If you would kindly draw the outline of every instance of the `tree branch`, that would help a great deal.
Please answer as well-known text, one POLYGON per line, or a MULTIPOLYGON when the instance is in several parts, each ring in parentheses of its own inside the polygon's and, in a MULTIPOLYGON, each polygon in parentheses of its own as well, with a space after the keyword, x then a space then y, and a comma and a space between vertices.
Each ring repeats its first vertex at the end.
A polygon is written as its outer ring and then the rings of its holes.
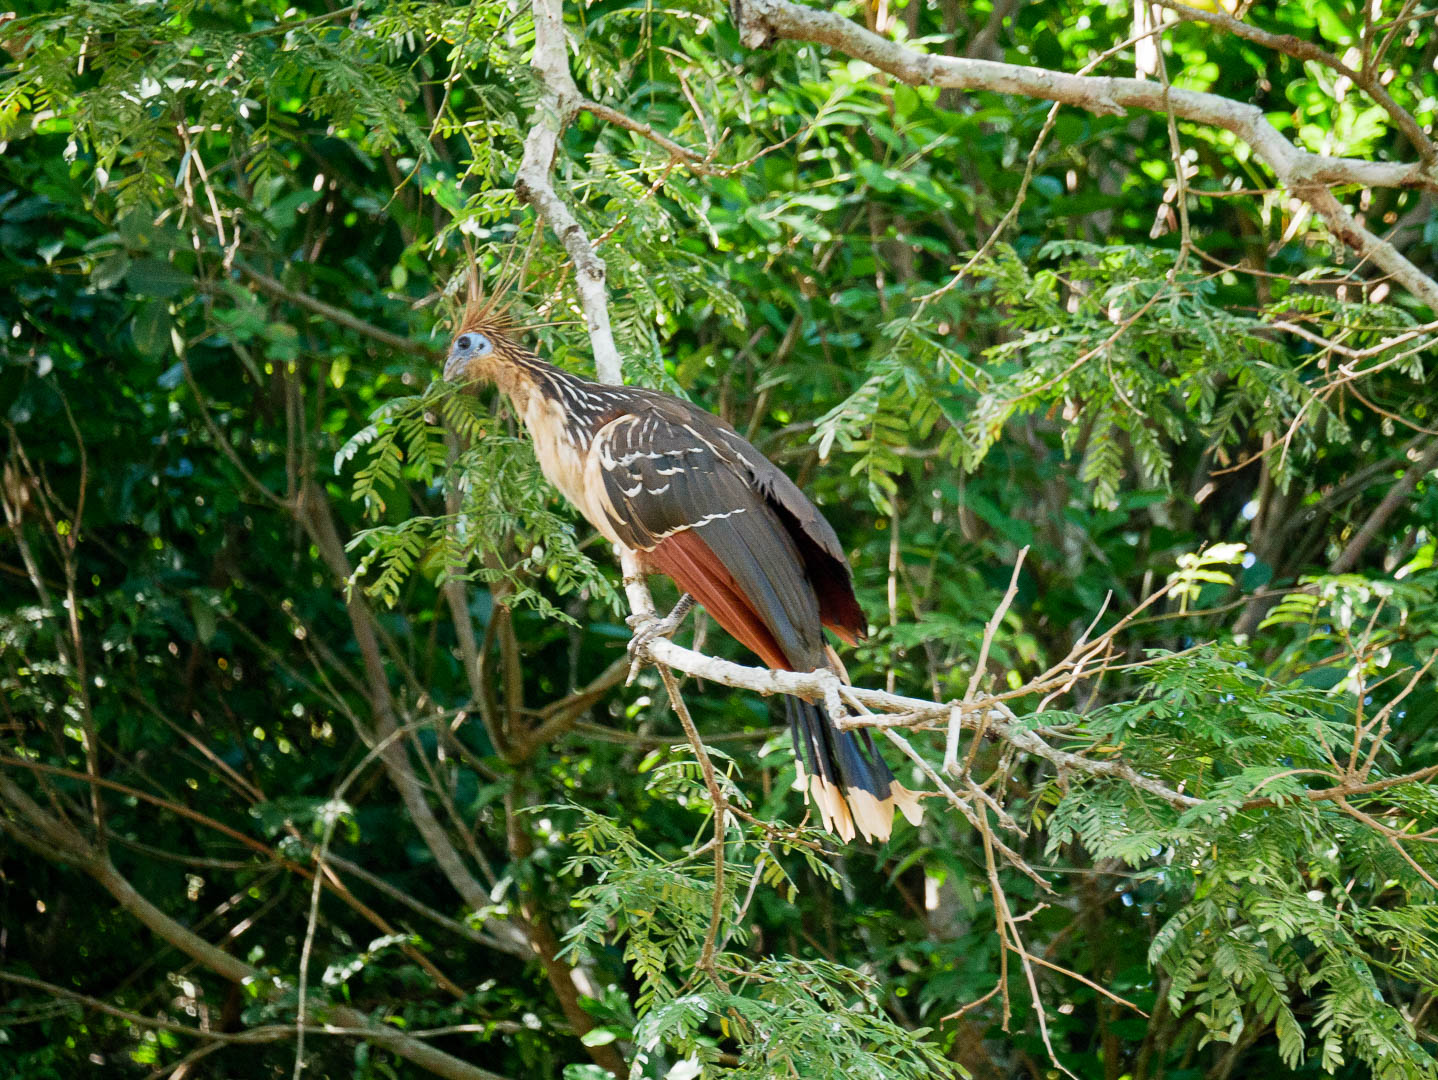
POLYGON ((1385 163, 1307 153, 1283 137, 1259 108, 1210 93, 1168 87, 1147 80, 1079 75, 984 60, 926 54, 877 35, 833 12, 816 10, 785 0, 732 0, 742 44, 752 49, 763 49, 777 39, 818 42, 865 61, 907 83, 965 90, 986 90, 1071 104, 1097 114, 1120 115, 1132 110, 1159 112, 1232 132, 1247 143, 1283 185, 1314 208, 1337 237, 1361 257, 1370 259, 1432 309, 1438 310, 1438 284, 1390 245, 1360 226, 1326 188, 1334 184, 1438 190, 1438 176, 1424 163, 1385 163))
POLYGON ((383 329, 356 317, 352 313, 291 289, 266 274, 242 264, 237 264, 235 269, 265 293, 311 311, 336 324, 341 325, 392 349, 431 360, 438 360, 440 353, 429 346, 383 329))
POLYGON ((651 125, 633 119, 618 110, 591 100, 585 100, 580 103, 579 109, 609 123, 639 135, 653 142, 667 152, 673 160, 680 161, 693 172, 703 175, 723 172, 710 165, 706 157, 678 143, 657 131, 651 125))
MULTIPOLYGON (((414 824, 447 879, 471 910, 479 911, 489 904, 488 890, 471 874, 429 805, 422 784, 415 773, 403 743, 390 742, 380 756, 414 824)), ((346 606, 365 671, 375 730, 362 734, 370 741, 387 739, 397 728, 394 704, 372 614, 358 590, 351 590, 346 606)), ((296 513, 322 558, 343 588, 352 571, 323 490, 310 480, 303 486, 296 513)))
POLYGON ((1438 438, 1434 438, 1418 458, 1392 487, 1329 568, 1329 573, 1340 574, 1351 570, 1386 522, 1411 493, 1419 481, 1438 465, 1438 438))
MULTIPOLYGON (((52 845, 26 843, 49 860, 69 862, 86 872, 110 894, 120 907, 163 940, 222 978, 239 984, 253 983, 279 991, 268 975, 200 937, 149 901, 105 858, 88 845, 78 832, 37 805, 13 782, 0 773, 0 798, 22 817, 27 825, 52 845)), ((379 1025, 359 1010, 338 1004, 323 1008, 324 1015, 351 1029, 373 1044, 381 1046, 447 1080, 506 1080, 500 1075, 464 1062, 399 1030, 379 1025)))
POLYGON ((671 707, 679 718, 698 761, 713 806, 714 822, 713 852, 714 872, 714 889, 710 919, 696 966, 723 988, 715 971, 714 960, 718 932, 722 924, 725 904, 725 834, 727 827, 729 804, 718 782, 712 760, 692 719, 672 670, 660 664, 658 670, 669 697, 671 707))
POLYGON ((610 326, 605 289, 606 265, 593 249, 586 232, 554 190, 550 176, 560 134, 583 103, 569 70, 564 29, 562 0, 533 0, 535 43, 532 65, 547 90, 538 101, 515 181, 515 191, 546 222, 568 252, 576 270, 576 281, 592 345, 597 376, 601 382, 622 383, 622 367, 610 326))
POLYGON ((571 729, 577 721, 615 687, 623 683, 630 667, 628 656, 621 656, 613 661, 603 672, 584 687, 545 708, 541 714, 541 723, 516 742, 515 755, 522 760, 527 759, 541 746, 556 739, 571 729))
POLYGON ((526 961, 533 957, 533 951, 525 935, 508 920, 491 920, 484 925, 498 929, 500 936, 493 936, 448 917, 358 864, 330 852, 326 858, 327 863, 339 872, 358 878, 385 895, 454 934, 486 947, 526 961))
POLYGON ((1435 159, 1435 145, 1410 113, 1401 107, 1374 76, 1372 69, 1354 70, 1334 55, 1311 43, 1288 34, 1273 33, 1254 26, 1221 10, 1209 11, 1189 6, 1178 0, 1151 0, 1155 4, 1172 12, 1181 20, 1203 22, 1237 36, 1297 59, 1317 62, 1347 78, 1387 112, 1425 162, 1431 166, 1435 159))

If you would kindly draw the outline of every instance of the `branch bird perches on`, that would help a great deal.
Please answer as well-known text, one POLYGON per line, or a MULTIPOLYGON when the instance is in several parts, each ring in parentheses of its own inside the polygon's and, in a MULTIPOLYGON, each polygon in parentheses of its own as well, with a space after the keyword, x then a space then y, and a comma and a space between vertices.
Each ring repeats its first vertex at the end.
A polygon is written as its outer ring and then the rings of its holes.
MULTIPOLYGON (((450 349, 444 375, 450 381, 481 381, 498 385, 528 430, 544 475, 618 551, 648 572, 665 574, 773 670, 842 672, 822 632, 826 627, 851 645, 865 634, 866 621, 854 595, 849 566, 834 531, 815 506, 787 476, 721 419, 679 398, 658 391, 589 381, 547 363, 525 346, 501 303, 472 297, 450 349)), ((785 706, 805 797, 816 804, 825 828, 848 842, 858 833, 871 840, 888 839, 896 807, 916 824, 923 815, 918 796, 895 781, 868 731, 840 731, 823 705, 786 695, 785 706)))

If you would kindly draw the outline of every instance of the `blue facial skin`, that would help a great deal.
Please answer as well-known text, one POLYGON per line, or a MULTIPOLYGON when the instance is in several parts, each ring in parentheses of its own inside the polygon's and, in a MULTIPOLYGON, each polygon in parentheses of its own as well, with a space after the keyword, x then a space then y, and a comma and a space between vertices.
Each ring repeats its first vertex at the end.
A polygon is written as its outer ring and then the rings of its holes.
POLYGON ((446 380, 452 380, 462 375, 467 366, 472 360, 486 356, 493 351, 493 344, 489 338, 482 333, 471 331, 460 335, 452 344, 445 367, 444 376, 446 380))

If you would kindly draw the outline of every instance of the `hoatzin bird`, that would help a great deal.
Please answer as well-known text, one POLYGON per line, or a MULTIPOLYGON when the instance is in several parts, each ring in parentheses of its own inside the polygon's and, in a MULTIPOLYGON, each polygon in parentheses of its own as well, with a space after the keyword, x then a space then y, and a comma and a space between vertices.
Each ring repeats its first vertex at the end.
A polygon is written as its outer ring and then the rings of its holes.
MULTIPOLYGON (((450 349, 443 376, 450 381, 495 383, 530 433, 544 475, 620 553, 634 551, 645 571, 665 574, 769 667, 784 670, 840 670, 822 634, 825 626, 851 645, 865 633, 866 621, 854 595, 849 567, 835 532, 798 486, 721 419, 674 396, 647 389, 595 383, 551 366, 519 342, 520 332, 499 303, 471 300, 450 349)), ((821 706, 786 695, 784 699, 804 795, 816 804, 825 828, 848 842, 858 830, 867 839, 888 839, 896 805, 916 824, 922 813, 917 796, 898 783, 878 753, 870 734, 839 731, 821 706)))

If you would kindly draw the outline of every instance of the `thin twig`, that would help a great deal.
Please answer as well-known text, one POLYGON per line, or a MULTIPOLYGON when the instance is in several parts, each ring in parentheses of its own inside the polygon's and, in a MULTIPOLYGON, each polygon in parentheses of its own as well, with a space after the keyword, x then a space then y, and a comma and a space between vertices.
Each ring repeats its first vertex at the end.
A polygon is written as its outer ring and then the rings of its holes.
POLYGON ((363 773, 373 761, 380 757, 391 745, 409 733, 409 727, 399 727, 377 742, 368 751, 336 788, 324 810, 326 816, 320 845, 314 854, 315 868, 305 933, 299 964, 295 1028, 296 1036, 295 1060, 292 1075, 293 1080, 300 1080, 303 1071, 305 1038, 308 1015, 307 987, 309 966, 318 919, 319 900, 326 875, 325 862, 334 831, 340 817, 339 808, 348 789, 363 773))
POLYGON ((714 968, 715 943, 723 920, 725 879, 724 842, 729 804, 718 782, 712 761, 685 704, 672 671, 664 665, 658 665, 658 670, 669 696, 671 706, 679 718, 699 762, 706 787, 713 803, 714 823, 713 855, 714 867, 714 894, 712 902, 711 917, 699 958, 696 966, 717 982, 718 978, 714 968))
POLYGON ((440 354, 432 347, 383 329, 356 317, 350 312, 291 289, 272 277, 244 264, 237 264, 235 269, 269 295, 307 309, 330 321, 359 333, 389 348, 433 361, 437 360, 440 354))

